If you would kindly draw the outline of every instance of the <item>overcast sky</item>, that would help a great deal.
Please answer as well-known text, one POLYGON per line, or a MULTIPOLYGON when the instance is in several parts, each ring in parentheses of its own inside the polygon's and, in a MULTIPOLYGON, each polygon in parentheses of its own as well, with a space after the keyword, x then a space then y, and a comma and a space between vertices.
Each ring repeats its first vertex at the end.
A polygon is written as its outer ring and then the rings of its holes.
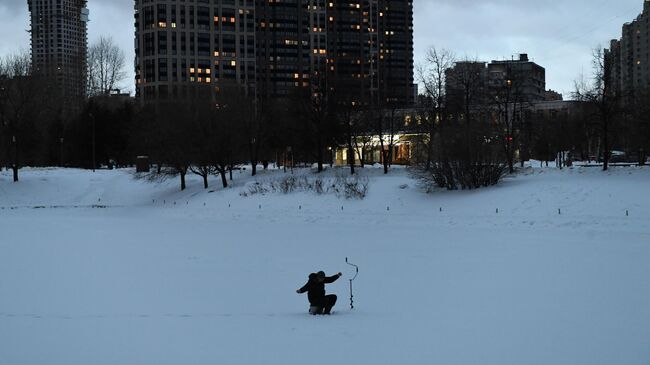
MULTIPOLYGON (((588 73, 590 68, 591 50, 598 45, 606 46, 611 39, 620 37, 622 24, 632 20, 641 12, 644 0, 413 0, 415 9, 415 49, 416 63, 421 61, 426 50, 430 45, 450 49, 460 58, 466 57, 488 61, 495 59, 509 59, 518 53, 528 53, 530 58, 546 68, 547 87, 569 95, 572 90, 573 81, 582 73, 588 73)), ((133 60, 133 0, 89 0, 90 13, 89 34, 90 43, 101 35, 111 35, 127 54, 129 61, 133 60)), ((0 56, 29 47, 27 0, 0 0, 0 56)), ((133 90, 131 79, 124 82, 124 88, 133 90)), ((133 70, 130 61, 129 70, 133 70)))

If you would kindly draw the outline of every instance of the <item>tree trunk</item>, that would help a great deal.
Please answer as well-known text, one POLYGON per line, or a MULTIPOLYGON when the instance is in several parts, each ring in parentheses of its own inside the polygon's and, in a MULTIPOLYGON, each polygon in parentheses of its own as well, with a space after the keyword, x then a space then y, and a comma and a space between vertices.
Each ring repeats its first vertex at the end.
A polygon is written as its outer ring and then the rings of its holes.
POLYGON ((363 154, 363 150, 362 148, 360 153, 359 151, 359 162, 362 169, 365 169, 366 167, 366 162, 363 154))
POLYGON ((226 177, 226 173, 225 170, 221 170, 220 173, 221 178, 223 187, 224 189, 228 187, 228 182, 226 177))
POLYGON ((605 121, 603 127, 603 158, 604 162, 603 167, 603 171, 607 171, 609 167, 610 152, 608 134, 608 123, 609 122, 605 121))
POLYGON ((388 174, 389 168, 389 153, 386 151, 382 151, 384 171, 384 174, 388 174))
POLYGON ((639 166, 645 166, 647 159, 644 149, 640 149, 639 154, 639 166))
POLYGON ((206 174, 207 175, 203 175, 204 189, 208 189, 209 185, 208 184, 208 175, 206 174))
POLYGON ((508 166, 509 173, 512 174, 514 173, 514 152, 512 146, 512 142, 510 141, 506 141, 505 144, 504 149, 508 166))
POLYGON ((251 176, 256 176, 257 172, 257 161, 258 163, 257 155, 257 151, 255 143, 251 143, 249 146, 249 150, 251 163, 251 176))
POLYGON ((228 169, 229 171, 229 177, 230 181, 233 181, 233 167, 231 164, 228 169))
POLYGON ((323 167, 323 158, 324 160, 323 152, 323 148, 321 138, 320 140, 320 136, 318 139, 317 146, 317 157, 318 171, 319 173, 323 172, 324 168, 323 167))
POLYGON ((186 172, 182 170, 180 171, 181 187, 181 191, 184 191, 186 188, 186 181, 185 176, 186 178, 186 172))
POLYGON ((19 180, 18 172, 18 168, 17 164, 13 164, 15 165, 12 165, 13 175, 13 182, 18 182, 19 180))

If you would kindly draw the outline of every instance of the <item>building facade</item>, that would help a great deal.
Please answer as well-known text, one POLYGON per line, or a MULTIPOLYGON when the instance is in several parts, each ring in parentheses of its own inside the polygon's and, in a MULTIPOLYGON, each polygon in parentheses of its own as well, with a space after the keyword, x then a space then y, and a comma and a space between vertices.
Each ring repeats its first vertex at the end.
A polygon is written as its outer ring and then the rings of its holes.
POLYGON ((605 50, 606 69, 612 89, 622 96, 631 96, 636 91, 640 90, 644 91, 650 89, 650 1, 644 0, 643 11, 634 21, 624 24, 622 28, 622 34, 620 40, 612 40, 610 44, 610 48, 605 50))
POLYGON ((285 0, 279 1, 257 0, 135 0, 136 56, 136 73, 137 95, 144 101, 194 93, 198 90, 210 91, 213 95, 230 86, 245 87, 249 95, 265 98, 284 98, 296 93, 323 91, 339 95, 343 93, 355 103, 390 103, 402 105, 414 102, 413 87, 413 13, 411 0, 358 0, 354 2, 335 0, 285 0))
POLYGON ((559 94, 554 96, 551 91, 546 90, 545 68, 529 60, 527 54, 521 54, 518 59, 493 61, 489 63, 477 61, 458 62, 451 68, 446 71, 446 93, 449 104, 452 108, 462 109, 464 105, 479 105, 495 103, 495 98, 501 94, 504 88, 509 87, 514 90, 512 96, 516 103, 534 103, 546 101, 548 97, 561 98, 559 94))
POLYGON ((530 61, 527 54, 520 54, 518 59, 493 61, 487 65, 488 83, 488 88, 494 90, 505 86, 510 83, 519 90, 516 91, 520 94, 520 102, 534 103, 545 101, 546 97, 546 86, 545 69, 534 62, 530 61))
POLYGON ((256 66, 255 31, 255 8, 252 0, 227 1, 193 0, 184 1, 168 0, 135 0, 135 46, 136 96, 145 101, 194 96, 201 93, 211 95, 231 86, 243 87, 250 91, 255 89, 256 66))
POLYGON ((28 0, 31 24, 31 52, 33 69, 35 73, 54 81, 62 97, 63 105, 66 111, 76 110, 83 100, 86 94, 87 60, 87 25, 89 13, 86 7, 87 0, 28 0))

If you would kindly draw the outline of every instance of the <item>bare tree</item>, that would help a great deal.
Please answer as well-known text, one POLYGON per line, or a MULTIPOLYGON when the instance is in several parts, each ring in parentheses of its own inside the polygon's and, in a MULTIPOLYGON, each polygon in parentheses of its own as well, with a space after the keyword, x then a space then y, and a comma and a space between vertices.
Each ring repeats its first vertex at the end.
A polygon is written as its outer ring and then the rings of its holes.
POLYGON ((420 82, 424 87, 425 104, 427 111, 425 118, 423 118, 422 123, 428 136, 426 169, 430 168, 433 158, 433 142, 435 139, 436 129, 435 131, 436 123, 443 123, 447 113, 445 112, 446 106, 446 86, 448 70, 454 65, 455 55, 449 50, 432 47, 427 51, 425 65, 419 65, 416 69, 417 76, 420 82))
POLYGON ((359 159, 361 168, 364 168, 368 156, 365 154, 374 147, 374 137, 372 133, 373 129, 372 124, 372 111, 367 108, 361 111, 360 111, 356 120, 356 136, 354 139, 354 148, 359 159))
MULTIPOLYGON (((338 135, 338 127, 336 111, 338 106, 335 97, 328 92, 324 77, 318 75, 318 80, 315 80, 315 87, 296 90, 291 100, 294 105, 294 114, 292 119, 295 124, 295 128, 294 132, 298 135, 297 140, 308 153, 311 161, 316 160, 319 173, 323 171, 326 157, 325 151, 335 143, 338 135)), ((291 154, 295 153, 296 146, 288 146, 293 148, 291 154)))
POLYGON ((18 172, 21 166, 22 155, 26 153, 30 148, 28 141, 34 138, 37 131, 34 124, 41 114, 45 111, 46 107, 41 97, 47 88, 48 84, 45 80, 37 80, 37 76, 32 74, 31 58, 28 52, 23 52, 8 56, 4 59, 0 59, 0 126, 10 162, 10 166, 13 171, 13 182, 19 181, 18 172))
POLYGON ((188 113, 184 128, 188 128, 192 142, 185 147, 191 151, 191 164, 188 170, 202 178, 204 189, 208 189, 209 185, 208 178, 216 172, 213 162, 211 158, 215 147, 213 144, 214 136, 216 132, 213 121, 213 111, 214 105, 206 100, 201 100, 192 103, 188 113))
POLYGON ((125 70, 125 58, 124 53, 115 43, 111 37, 101 36, 99 40, 90 46, 88 52, 88 96, 108 95, 111 91, 119 87, 119 83, 124 80, 126 75, 125 70))
POLYGON ((221 177, 223 187, 227 189, 228 185, 227 173, 232 181, 232 171, 237 162, 237 157, 239 150, 245 143, 239 139, 242 135, 237 132, 238 121, 242 119, 242 111, 237 108, 235 104, 230 104, 226 102, 220 105, 212 120, 214 130, 212 143, 214 148, 211 158, 214 168, 221 177))
POLYGON ((194 146, 192 122, 194 118, 188 120, 189 127, 181 122, 194 112, 186 101, 171 101, 147 105, 142 114, 141 133, 145 146, 146 153, 154 159, 159 165, 158 170, 150 173, 148 177, 153 180, 158 179, 163 179, 180 176, 180 191, 186 190, 186 176, 196 157, 194 146))
POLYGON ((586 102, 592 106, 599 123, 600 131, 600 140, 603 163, 603 170, 607 172, 612 151, 612 140, 613 124, 621 111, 620 103, 621 97, 612 84, 611 75, 611 65, 606 58, 605 53, 602 47, 598 47, 593 51, 592 68, 592 75, 590 81, 585 80, 584 76, 579 79, 575 84, 574 98, 586 102))
POLYGON ((526 81, 525 76, 522 71, 510 65, 505 65, 505 72, 495 76, 491 81, 490 89, 491 93, 491 101, 496 113, 494 120, 499 127, 499 133, 497 137, 501 145, 508 164, 509 173, 514 173, 515 153, 519 145, 520 134, 525 118, 525 112, 526 108, 529 104, 524 95, 523 88, 526 81))
POLYGON ((238 91, 237 106, 241 112, 240 118, 242 122, 243 131, 246 137, 246 142, 248 153, 248 158, 251 165, 251 176, 257 176, 257 166, 260 161, 261 154, 269 134, 269 127, 272 123, 272 118, 276 117, 273 112, 273 105, 267 100, 254 99, 249 97, 242 91, 238 91))
POLYGON ((404 126, 404 121, 396 105, 386 104, 384 108, 379 107, 376 111, 375 120, 375 132, 379 140, 382 159, 382 163, 384 168, 384 174, 388 174, 389 168, 392 164, 394 156, 393 152, 398 141, 397 135, 404 126))

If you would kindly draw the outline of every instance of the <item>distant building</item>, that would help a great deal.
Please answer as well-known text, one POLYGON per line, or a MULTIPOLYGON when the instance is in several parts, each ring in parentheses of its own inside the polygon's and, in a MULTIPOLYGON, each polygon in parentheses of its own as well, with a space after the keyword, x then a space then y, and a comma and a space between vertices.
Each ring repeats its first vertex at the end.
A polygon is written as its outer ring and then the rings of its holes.
POLYGON ((546 100, 546 86, 545 69, 534 62, 530 61, 527 54, 520 54, 518 60, 514 60, 493 61, 487 65, 488 79, 488 88, 494 89, 511 82, 518 84, 519 91, 521 95, 521 101, 532 103, 546 100))
POLYGON ((87 25, 89 12, 86 6, 87 0, 28 0, 31 24, 31 44, 32 64, 34 72, 55 81, 57 87, 63 98, 63 103, 65 111, 72 111, 78 109, 86 94, 87 60, 87 25))
POLYGON ((545 101, 562 101, 563 99, 563 95, 560 93, 553 90, 547 90, 545 93, 545 101))
POLYGON ((521 54, 518 59, 487 62, 473 61, 457 62, 454 66, 446 71, 446 95, 452 107, 467 104, 473 105, 488 104, 492 102, 498 90, 509 85, 517 85, 519 103, 532 103, 545 101, 549 95, 546 90, 545 69, 537 64, 529 60, 527 54, 521 54))
POLYGON ((629 96, 638 90, 650 89, 650 0, 644 0, 643 12, 633 21, 624 24, 622 28, 622 34, 620 40, 612 40, 610 44, 610 48, 605 50, 606 66, 611 86, 619 94, 625 96, 629 96))
POLYGON ((465 61, 455 63, 453 67, 446 70, 446 83, 445 83, 447 99, 451 109, 458 108, 462 109, 465 104, 474 105, 487 103, 487 81, 488 79, 486 62, 474 61, 465 61))
POLYGON ((116 110, 122 107, 126 104, 134 103, 135 98, 130 95, 130 93, 124 93, 118 89, 114 89, 116 90, 111 90, 109 94, 92 97, 92 101, 109 109, 110 110, 116 110))

